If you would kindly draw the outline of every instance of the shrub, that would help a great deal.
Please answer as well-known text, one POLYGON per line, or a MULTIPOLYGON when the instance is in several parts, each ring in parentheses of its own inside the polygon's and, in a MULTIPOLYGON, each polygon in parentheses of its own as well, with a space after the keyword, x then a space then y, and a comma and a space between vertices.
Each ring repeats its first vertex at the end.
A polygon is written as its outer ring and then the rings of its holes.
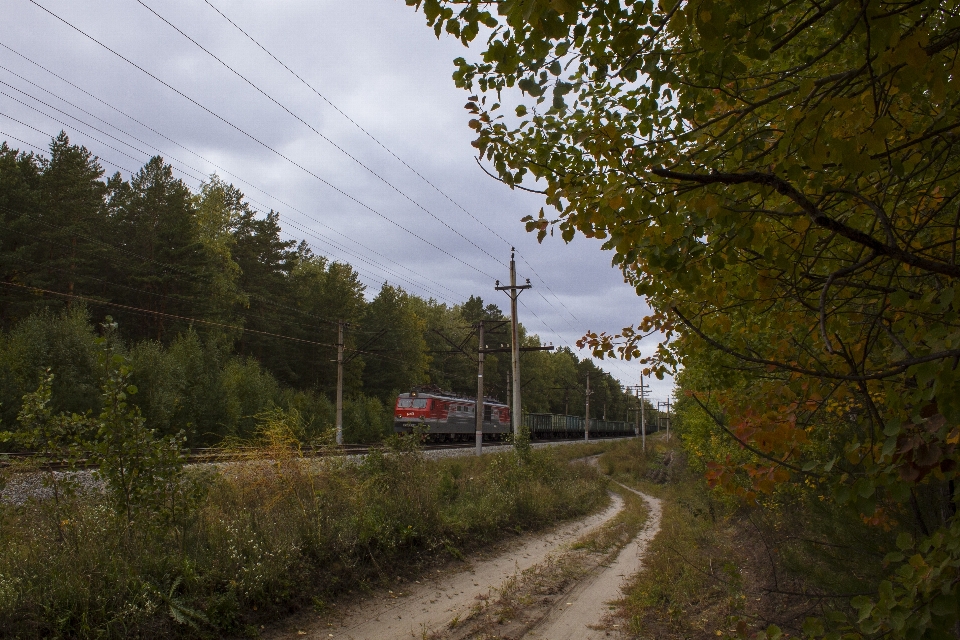
POLYGON ((418 562, 461 551, 520 529, 533 529, 590 511, 604 502, 604 483, 590 466, 561 464, 551 452, 533 451, 525 464, 512 453, 438 461, 426 460, 408 441, 390 451, 376 452, 357 463, 338 458, 316 459, 299 456, 296 415, 276 410, 261 418, 257 439, 262 449, 246 463, 226 463, 216 472, 193 469, 186 474, 204 474, 188 485, 205 487, 174 523, 158 529, 148 512, 134 511, 130 528, 121 527, 105 494, 89 493, 68 501, 59 514, 66 533, 62 539, 56 533, 48 500, 36 500, 18 508, 0 505, 0 545, 11 552, 0 555, 0 635, 103 637, 233 634, 321 598, 329 601, 348 589, 412 570, 418 562))

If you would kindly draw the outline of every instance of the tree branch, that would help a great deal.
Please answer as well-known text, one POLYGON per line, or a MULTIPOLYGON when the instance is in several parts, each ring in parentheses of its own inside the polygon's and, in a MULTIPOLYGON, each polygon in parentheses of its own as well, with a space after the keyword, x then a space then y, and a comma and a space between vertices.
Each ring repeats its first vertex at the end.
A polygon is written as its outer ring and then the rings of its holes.
POLYGON ((479 157, 474 159, 483 172, 490 177, 511 187, 525 191, 538 194, 547 195, 545 191, 531 189, 515 184, 510 184, 486 170, 481 163, 479 157))
POLYGON ((704 412, 728 435, 746 449, 760 457, 798 473, 815 477, 821 477, 820 475, 805 471, 784 461, 764 453, 738 437, 727 427, 723 423, 718 417, 713 414, 699 398, 695 394, 691 394, 691 396, 704 412))
POLYGON ((808 198, 785 180, 773 174, 760 172, 695 174, 678 172, 661 168, 652 168, 651 173, 663 178, 707 185, 712 184, 734 185, 739 184, 754 184, 768 186, 790 199, 803 210, 814 224, 870 249, 879 255, 893 258, 913 267, 952 278, 960 278, 960 267, 946 263, 918 256, 897 246, 884 243, 863 232, 848 226, 826 215, 808 198))
POLYGON ((715 348, 736 358, 744 361, 810 376, 833 380, 850 381, 878 380, 901 374, 914 365, 950 358, 960 358, 960 349, 953 349, 897 361, 891 364, 890 368, 869 374, 855 375, 836 374, 828 371, 817 371, 798 366, 751 356, 736 351, 720 343, 708 336, 691 322, 675 306, 670 309, 680 320, 682 324, 691 330, 702 339, 715 348))

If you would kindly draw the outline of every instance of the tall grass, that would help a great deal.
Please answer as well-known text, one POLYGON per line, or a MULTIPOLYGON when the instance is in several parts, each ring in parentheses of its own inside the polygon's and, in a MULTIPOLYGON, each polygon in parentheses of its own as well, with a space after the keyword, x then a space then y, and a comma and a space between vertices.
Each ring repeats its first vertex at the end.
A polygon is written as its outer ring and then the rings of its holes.
POLYGON ((635 635, 670 640, 694 637, 724 637, 744 639, 766 630, 770 636, 807 636, 804 625, 808 618, 822 618, 838 626, 854 613, 850 603, 855 594, 871 592, 881 579, 883 546, 892 533, 877 530, 850 513, 814 496, 797 495, 788 488, 747 504, 709 488, 700 471, 688 467, 681 442, 652 441, 644 454, 634 440, 614 447, 599 460, 599 468, 615 478, 658 496, 664 500, 660 532, 649 546, 642 571, 631 579, 620 611, 635 635), (874 562, 863 562, 872 555, 874 562))
POLYGON ((537 528, 596 509, 605 499, 604 483, 592 467, 565 464, 550 449, 527 452, 522 459, 511 453, 431 461, 414 448, 372 453, 361 460, 303 458, 281 419, 263 432, 257 452, 249 461, 190 469, 181 480, 185 505, 172 517, 157 518, 146 512, 134 513, 132 522, 119 518, 107 495, 89 491, 61 491, 57 505, 50 500, 32 500, 20 506, 0 506, 0 637, 63 637, 92 638, 202 636, 227 633, 255 635, 259 624, 312 603, 334 599, 344 591, 408 571, 427 558, 456 554, 511 531, 537 528))

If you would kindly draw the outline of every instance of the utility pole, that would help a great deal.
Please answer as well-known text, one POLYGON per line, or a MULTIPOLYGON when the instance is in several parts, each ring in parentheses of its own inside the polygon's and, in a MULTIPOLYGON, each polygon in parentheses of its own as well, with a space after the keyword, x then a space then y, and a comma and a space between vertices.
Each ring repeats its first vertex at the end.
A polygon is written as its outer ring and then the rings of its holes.
POLYGON ((483 428, 483 413, 484 387, 483 375, 485 352, 484 339, 484 321, 480 320, 479 324, 478 373, 476 411, 476 454, 481 456, 482 450, 483 428))
POLYGON ((526 284, 518 286, 516 282, 516 271, 514 254, 515 250, 512 246, 510 265, 510 286, 500 286, 499 281, 496 282, 495 290, 506 291, 511 300, 512 350, 513 404, 511 413, 513 418, 513 431, 515 439, 519 433, 522 416, 522 412, 520 392, 520 383, 519 358, 520 352, 517 307, 518 298, 521 291, 532 287, 527 279, 526 284))
MULTIPOLYGON (((478 334, 478 355, 476 361, 478 365, 477 396, 475 411, 476 454, 480 455, 482 451, 484 408, 484 387, 483 376, 484 362, 486 353, 507 351, 502 348, 486 348, 485 343, 487 325, 483 319, 474 327, 478 334)), ((438 330, 433 330, 455 349, 441 353, 459 353, 471 358, 474 357, 463 348, 472 336, 472 333, 459 344, 455 342, 438 330)), ((498 330, 507 321, 491 321, 491 332, 498 330)), ((507 385, 509 392, 510 380, 509 371, 507 385)), ((544 349, 542 348, 525 348, 521 350, 544 349)), ((550 345, 549 349, 554 348, 550 345)))
POLYGON ((642 373, 641 372, 640 387, 640 408, 641 424, 642 444, 642 448, 644 452, 646 451, 645 442, 646 431, 645 422, 645 411, 644 407, 645 397, 645 387, 642 373))
POLYGON ((335 419, 336 429, 336 445, 343 445, 343 376, 344 354, 344 321, 339 319, 338 324, 337 359, 337 378, 336 401, 336 415, 335 419))
POLYGON ((636 396, 638 403, 638 408, 636 416, 636 420, 635 435, 640 437, 641 421, 641 414, 642 406, 640 398, 640 389, 638 386, 635 390, 636 396))
POLYGON ((585 404, 585 441, 589 441, 590 423, 590 397, 591 393, 590 388, 590 376, 588 371, 586 379, 585 404))
POLYGON ((666 437, 668 441, 670 438, 670 429, 672 420, 671 417, 671 402, 669 398, 665 403, 667 410, 667 424, 666 437))

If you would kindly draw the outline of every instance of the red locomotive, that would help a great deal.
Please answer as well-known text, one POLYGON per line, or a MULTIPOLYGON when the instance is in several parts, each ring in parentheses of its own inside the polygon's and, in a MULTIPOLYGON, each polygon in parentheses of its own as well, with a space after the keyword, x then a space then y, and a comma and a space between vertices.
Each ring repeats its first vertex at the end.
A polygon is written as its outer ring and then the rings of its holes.
MULTIPOLYGON (((432 388, 399 394, 395 409, 395 433, 411 433, 416 425, 425 425, 428 438, 443 441, 472 441, 476 432, 476 398, 462 396, 432 388)), ((511 431, 510 411, 508 406, 491 398, 485 398, 483 402, 483 428, 484 440, 499 440, 511 431)))

